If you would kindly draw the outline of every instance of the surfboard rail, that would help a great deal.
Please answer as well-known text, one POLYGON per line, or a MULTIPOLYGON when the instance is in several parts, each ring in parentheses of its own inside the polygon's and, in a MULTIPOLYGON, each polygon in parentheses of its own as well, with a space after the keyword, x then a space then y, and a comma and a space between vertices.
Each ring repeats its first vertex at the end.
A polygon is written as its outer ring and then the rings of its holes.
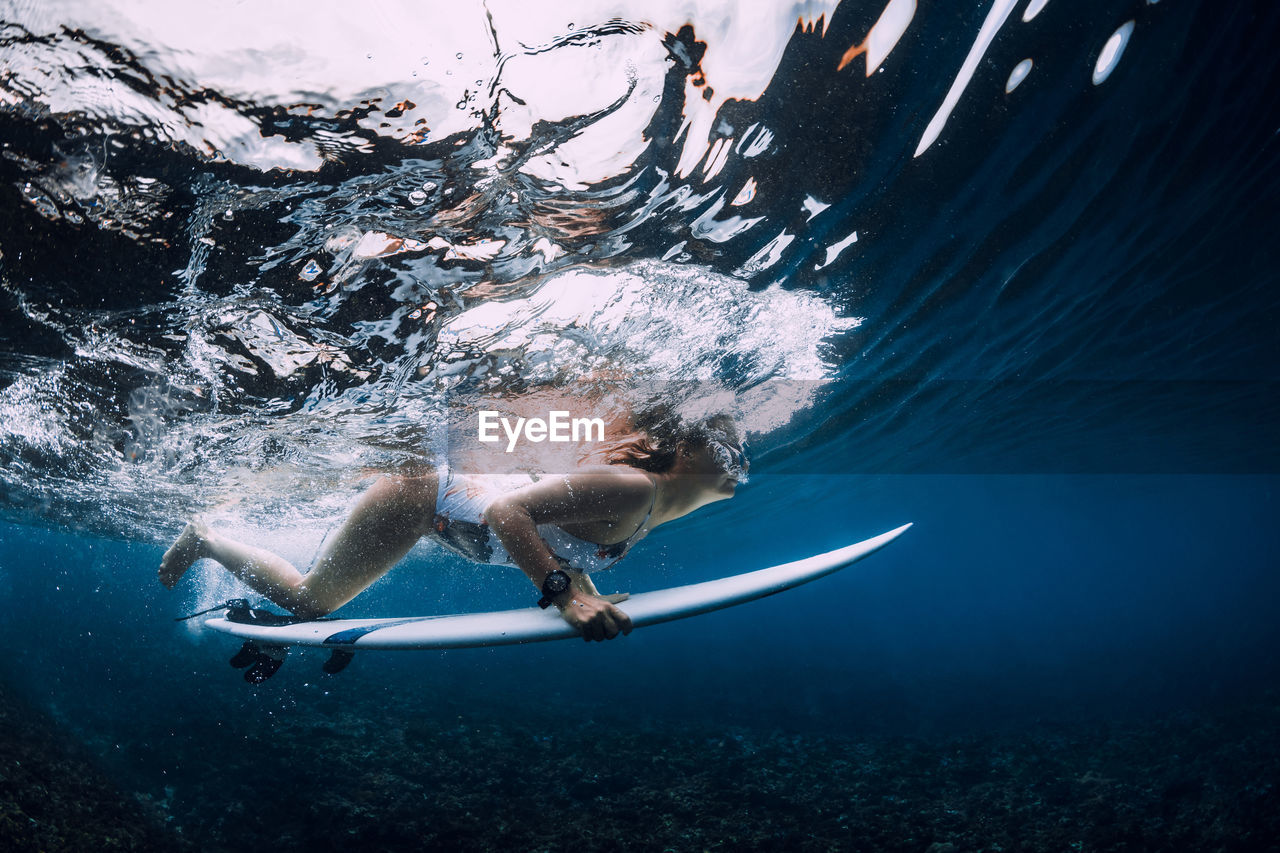
MULTIPOLYGON (((337 619, 331 618, 273 626, 237 622, 224 617, 209 618, 204 624, 214 630, 273 646, 309 646, 350 650, 448 649, 519 644, 581 637, 576 630, 563 621, 557 610, 532 607, 512 610, 403 618, 337 619)), ((617 606, 630 616, 635 629, 694 616, 766 597, 829 575, 880 550, 911 527, 910 523, 846 547, 803 559, 737 575, 681 586, 635 594, 617 606)))

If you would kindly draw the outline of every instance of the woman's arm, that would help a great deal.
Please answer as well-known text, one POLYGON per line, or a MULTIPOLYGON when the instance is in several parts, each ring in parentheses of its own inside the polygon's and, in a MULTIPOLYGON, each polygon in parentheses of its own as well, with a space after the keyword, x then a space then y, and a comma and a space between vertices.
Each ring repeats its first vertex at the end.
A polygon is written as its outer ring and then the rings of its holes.
MULTIPOLYGON (((606 520, 615 522, 643 512, 650 504, 652 484, 644 475, 631 469, 597 469, 546 479, 498 498, 483 514, 486 522, 516 563, 540 590, 548 574, 562 568, 538 534, 537 524, 559 524, 606 520)), ((552 600, 565 620, 579 630, 586 641, 611 639, 631 631, 630 617, 597 593, 588 578, 573 571, 574 585, 552 600)))

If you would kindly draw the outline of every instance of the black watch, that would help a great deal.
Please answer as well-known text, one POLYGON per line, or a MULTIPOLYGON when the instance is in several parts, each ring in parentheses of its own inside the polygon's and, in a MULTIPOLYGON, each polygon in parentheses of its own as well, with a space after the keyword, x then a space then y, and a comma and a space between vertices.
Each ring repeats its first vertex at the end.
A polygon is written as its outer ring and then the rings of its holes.
POLYGON ((538 603, 539 607, 545 609, 551 605, 554 598, 568 590, 571 585, 571 580, 568 574, 561 570, 554 570, 545 577, 542 587, 543 596, 538 603))

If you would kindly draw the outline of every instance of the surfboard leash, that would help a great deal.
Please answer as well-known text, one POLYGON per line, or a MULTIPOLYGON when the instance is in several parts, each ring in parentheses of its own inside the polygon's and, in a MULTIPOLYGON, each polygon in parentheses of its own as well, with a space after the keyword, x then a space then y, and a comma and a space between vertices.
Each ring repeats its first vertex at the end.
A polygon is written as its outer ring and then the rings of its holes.
POLYGON ((185 616, 175 617, 174 621, 186 621, 207 614, 222 610, 230 610, 241 608, 249 609, 248 601, 245 599, 231 599, 225 602, 185 616))
POLYGON ((221 610, 226 610, 226 616, 229 621, 245 624, 255 624, 269 626, 283 626, 308 621, 299 617, 251 607, 248 600, 243 598, 233 598, 223 603, 185 616, 175 617, 175 621, 185 621, 221 610))

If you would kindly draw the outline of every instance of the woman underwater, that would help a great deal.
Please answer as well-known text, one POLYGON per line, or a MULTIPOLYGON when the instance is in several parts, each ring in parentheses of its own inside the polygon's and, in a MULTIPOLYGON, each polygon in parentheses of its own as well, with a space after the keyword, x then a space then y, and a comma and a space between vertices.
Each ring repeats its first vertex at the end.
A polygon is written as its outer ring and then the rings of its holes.
POLYGON ((605 447, 604 464, 585 466, 566 474, 500 488, 486 478, 459 474, 446 467, 416 476, 386 475, 367 490, 306 575, 275 553, 220 535, 199 521, 190 522, 164 555, 158 572, 161 583, 172 589, 197 559, 214 559, 252 589, 304 620, 327 615, 358 595, 399 562, 422 536, 429 536, 471 560, 519 567, 542 593, 540 607, 554 605, 586 641, 612 639, 631 630, 630 617, 614 605, 627 595, 601 596, 588 574, 612 566, 653 529, 710 503, 732 497, 749 464, 731 417, 721 414, 658 439, 644 432, 605 447))

